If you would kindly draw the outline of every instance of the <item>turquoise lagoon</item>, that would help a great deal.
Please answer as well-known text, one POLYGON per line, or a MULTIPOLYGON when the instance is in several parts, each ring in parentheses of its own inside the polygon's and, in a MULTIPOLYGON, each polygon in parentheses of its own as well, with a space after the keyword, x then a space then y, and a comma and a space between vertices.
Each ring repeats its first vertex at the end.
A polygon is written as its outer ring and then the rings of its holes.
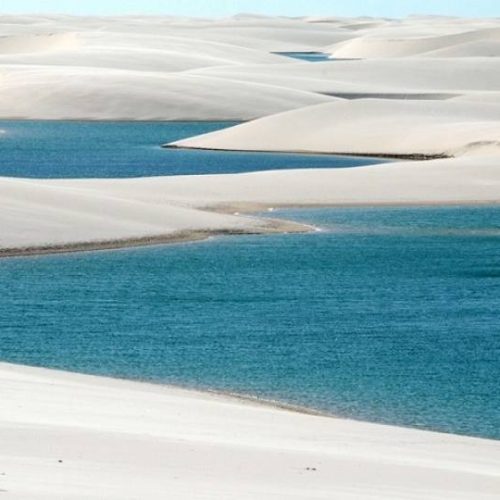
POLYGON ((310 51, 308 52, 274 52, 274 54, 280 55, 303 61, 312 62, 320 62, 331 61, 334 59, 330 58, 330 54, 319 52, 310 51))
POLYGON ((210 151, 162 148, 163 144, 236 125, 238 122, 97 122, 31 121, 0 121, 0 176, 9 176, 39 178, 103 178, 230 173, 297 168, 343 168, 380 163, 381 159, 348 157, 329 155, 315 155, 210 151))
POLYGON ((456 207, 442 208, 363 208, 277 211, 273 215, 318 225, 322 231, 311 234, 220 237, 203 242, 144 248, 0 260, 0 358, 4 361, 238 393, 300 405, 344 417, 500 439, 500 422, 500 207, 456 207))

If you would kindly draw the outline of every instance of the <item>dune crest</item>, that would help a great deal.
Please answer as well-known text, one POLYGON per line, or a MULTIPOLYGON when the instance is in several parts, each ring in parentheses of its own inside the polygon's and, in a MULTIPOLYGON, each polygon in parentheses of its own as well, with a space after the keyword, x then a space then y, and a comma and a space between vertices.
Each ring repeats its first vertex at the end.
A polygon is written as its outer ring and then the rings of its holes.
POLYGON ((11 36, 0 36, 0 56, 5 55, 39 53, 77 50, 80 46, 80 42, 76 33, 51 33, 47 34, 31 34, 11 36))
POLYGON ((435 36, 413 33, 409 30, 399 36, 385 31, 378 33, 376 29, 364 36, 336 44, 326 49, 334 58, 352 58, 405 57, 418 55, 424 57, 437 57, 446 55, 456 57, 479 56, 487 56, 496 55, 500 38, 500 27, 492 28, 478 29, 457 34, 451 34, 435 36))
POLYGON ((95 17, 78 18, 69 16, 0 16, 0 27, 4 35, 0 40, 0 118, 45 119, 235 120, 247 120, 343 98, 373 97, 399 99, 441 99, 478 92, 495 92, 500 85, 500 27, 497 19, 477 20, 423 16, 399 20, 364 18, 294 18, 241 15, 231 18, 214 20, 140 16, 99 18, 95 17), (297 61, 276 52, 316 51, 330 53, 335 58, 349 58, 319 64, 297 61))

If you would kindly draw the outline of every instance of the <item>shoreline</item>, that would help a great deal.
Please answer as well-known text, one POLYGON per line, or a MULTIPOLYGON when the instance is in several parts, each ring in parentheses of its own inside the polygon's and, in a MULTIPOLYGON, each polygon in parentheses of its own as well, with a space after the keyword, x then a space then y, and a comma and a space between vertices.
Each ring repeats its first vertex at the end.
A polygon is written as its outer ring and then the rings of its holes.
POLYGON ((0 360, 0 369, 4 365, 19 369, 38 370, 63 376, 68 375, 74 375, 80 377, 86 377, 103 380, 110 380, 125 384, 136 384, 145 388, 152 387, 164 390, 181 391, 200 397, 212 396, 218 399, 227 400, 234 403, 242 403, 248 405, 279 410, 306 415, 327 418, 349 420, 371 424, 418 430, 426 430, 430 432, 447 434, 473 438, 491 440, 487 438, 436 431, 408 426, 402 426, 372 422, 360 419, 339 416, 332 413, 305 406, 267 398, 263 398, 249 394, 225 390, 211 389, 207 387, 198 387, 187 384, 180 384, 144 379, 127 378, 123 376, 105 375, 37 365, 24 364, 15 362, 0 360))
MULTIPOLYGON (((263 217, 258 219, 266 224, 258 228, 195 230, 176 231, 168 234, 95 241, 87 241, 71 243, 13 248, 0 248, 0 259, 76 253, 126 249, 163 245, 204 241, 212 237, 227 236, 262 235, 274 234, 309 233, 320 232, 320 228, 291 220, 263 217)), ((473 200, 468 201, 459 200, 455 201, 398 202, 360 203, 344 203, 294 204, 276 205, 270 208, 268 204, 250 203, 229 205, 225 204, 205 207, 203 210, 220 214, 232 214, 239 212, 243 215, 263 212, 267 210, 288 210, 292 209, 303 210, 314 209, 357 208, 419 208, 438 207, 442 208, 460 206, 495 206, 500 205, 500 200, 483 201, 473 200)))
POLYGON ((379 153, 334 152, 330 152, 307 150, 271 150, 249 149, 212 148, 210 147, 194 146, 178 145, 174 143, 161 144, 161 148, 166 149, 170 149, 210 151, 216 151, 240 153, 257 153, 282 154, 316 156, 336 156, 354 158, 367 158, 393 160, 426 161, 441 159, 452 159, 454 156, 442 153, 438 154, 407 153, 403 154, 379 153))
POLYGON ((233 123, 240 124, 249 122, 251 119, 195 119, 177 119, 173 120, 163 119, 155 119, 125 118, 121 119, 109 118, 30 118, 11 117, 11 118, 0 117, 0 122, 60 122, 71 123, 75 122, 92 123, 102 123, 106 124, 111 123, 166 123, 164 124, 173 123, 233 123))
POLYGON ((270 213, 281 210, 291 210, 295 209, 302 210, 314 209, 372 208, 376 209, 389 207, 402 208, 417 208, 440 207, 444 208, 448 207, 471 206, 495 206, 500 205, 500 199, 492 200, 467 200, 425 201, 407 201, 351 202, 309 203, 276 204, 271 207, 267 204, 261 203, 227 204, 221 204, 203 207, 202 209, 208 211, 212 211, 216 213, 229 214, 237 211, 248 214, 263 212, 267 210, 272 209, 270 213))
POLYGON ((0 248, 0 258, 24 257, 85 252, 90 252, 131 248, 202 241, 219 236, 257 235, 299 233, 304 233, 316 231, 312 226, 285 220, 263 218, 264 225, 258 228, 198 230, 190 230, 178 231, 167 234, 141 237, 71 243, 58 245, 50 245, 14 248, 0 248))
MULTIPOLYGON (((30 257, 87 252, 98 252, 102 251, 127 249, 203 241, 219 236, 244 236, 276 234, 310 233, 319 232, 317 227, 290 220, 263 217, 259 219, 266 224, 259 228, 235 229, 192 230, 178 231, 168 234, 94 241, 85 241, 72 243, 12 248, 0 248, 0 259, 30 257)), ((500 200, 482 201, 475 200, 465 201, 461 200, 454 202, 394 202, 364 203, 298 204, 275 205, 272 210, 293 210, 349 208, 415 208, 471 206, 479 207, 500 205, 500 200)), ((204 207, 203 210, 220 214, 232 214, 242 211, 242 215, 263 212, 270 209, 267 204, 249 204, 221 205, 204 207)))
POLYGON ((220 401, 267 409, 282 411, 296 414, 329 419, 336 421, 340 420, 350 422, 386 427, 386 428, 407 430, 449 436, 500 443, 500 439, 460 433, 437 430, 425 427, 379 422, 351 416, 343 416, 327 411, 279 400, 267 398, 249 394, 220 389, 211 389, 207 387, 198 387, 187 384, 180 384, 152 380, 128 378, 123 376, 105 375, 37 365, 32 365, 0 360, 0 370, 5 366, 15 369, 40 371, 53 375, 83 377, 99 382, 111 381, 127 385, 135 385, 144 389, 159 389, 163 391, 180 391, 198 398, 211 397, 220 401))
POLYGON ((252 400, 149 382, 141 382, 0 362, 0 385, 2 389, 0 420, 0 490, 10 499, 75 498, 97 498, 115 500, 126 498, 154 499, 163 491, 177 499, 205 498, 254 500, 258 498, 311 498, 312 488, 316 499, 343 498, 440 498, 487 499, 496 498, 499 486, 500 441, 305 413, 252 400))

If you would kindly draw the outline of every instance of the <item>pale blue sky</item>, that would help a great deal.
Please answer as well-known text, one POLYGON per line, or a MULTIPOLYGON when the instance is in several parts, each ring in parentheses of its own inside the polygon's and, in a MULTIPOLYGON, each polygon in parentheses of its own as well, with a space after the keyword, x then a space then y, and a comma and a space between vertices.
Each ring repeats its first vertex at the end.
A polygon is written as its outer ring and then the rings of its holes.
POLYGON ((421 14, 435 14, 486 17, 500 17, 500 0, 338 0, 0 0, 0 13, 51 13, 55 12, 81 14, 128 14, 132 13, 184 15, 218 17, 231 15, 241 12, 249 12, 276 15, 335 15, 340 16, 363 15, 399 17, 414 13, 421 14))

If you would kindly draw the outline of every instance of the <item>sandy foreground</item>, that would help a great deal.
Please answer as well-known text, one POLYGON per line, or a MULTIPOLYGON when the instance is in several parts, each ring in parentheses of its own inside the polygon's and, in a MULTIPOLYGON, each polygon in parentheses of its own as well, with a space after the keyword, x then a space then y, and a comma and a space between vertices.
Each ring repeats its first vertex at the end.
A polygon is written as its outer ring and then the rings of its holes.
POLYGON ((468 499, 496 499, 500 490, 500 442, 310 415, 232 398, 163 386, 117 380, 0 363, 0 496, 6 499, 147 499, 151 498, 200 499, 468 499))

